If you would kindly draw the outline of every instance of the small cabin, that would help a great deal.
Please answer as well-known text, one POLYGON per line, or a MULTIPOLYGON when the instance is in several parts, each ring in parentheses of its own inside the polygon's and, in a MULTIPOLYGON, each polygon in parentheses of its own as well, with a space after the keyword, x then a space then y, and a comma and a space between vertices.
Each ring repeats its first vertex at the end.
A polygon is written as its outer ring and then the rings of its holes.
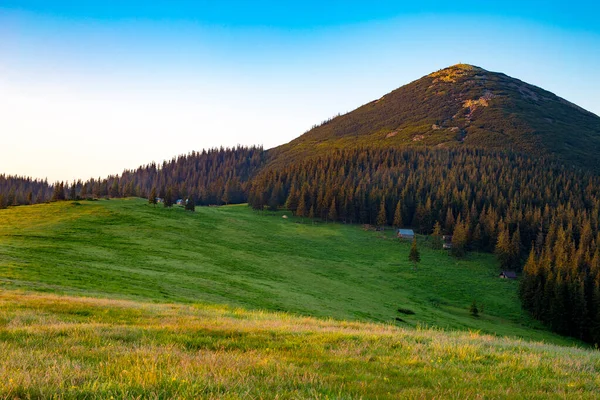
POLYGON ((177 199, 176 201, 176 205, 184 205, 184 203, 183 199, 177 199))
POLYGON ((512 271, 502 271, 499 275, 500 278, 503 279, 513 279, 511 280, 517 279, 517 277, 516 272, 512 271))
POLYGON ((398 228, 397 233, 398 238, 403 239, 410 240, 414 239, 415 235, 414 231, 411 229, 399 229, 398 228))

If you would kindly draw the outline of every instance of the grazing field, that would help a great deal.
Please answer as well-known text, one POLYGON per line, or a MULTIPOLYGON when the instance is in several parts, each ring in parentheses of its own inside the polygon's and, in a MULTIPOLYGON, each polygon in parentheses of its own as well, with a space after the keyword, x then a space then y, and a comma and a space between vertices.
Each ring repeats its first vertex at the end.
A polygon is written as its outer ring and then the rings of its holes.
POLYGON ((0 295, 0 398, 380 398, 596 398, 600 380, 600 352, 510 339, 465 332, 446 332, 430 329, 406 329, 389 325, 317 319, 286 314, 244 310, 223 306, 166 304, 3 291, 0 295))
POLYGON ((140 199, 53 203, 0 210, 0 288, 157 302, 226 304, 231 306, 345 320, 393 323, 406 327, 427 326, 449 329, 478 330, 482 332, 566 344, 573 342, 548 332, 521 310, 516 293, 518 282, 499 279, 497 263, 492 255, 473 253, 465 260, 456 260, 443 251, 431 250, 424 241, 420 246, 422 261, 415 271, 408 260, 410 243, 400 243, 389 230, 385 233, 364 230, 356 225, 299 223, 295 218, 283 219, 281 213, 261 215, 244 206, 209 207, 197 208, 195 213, 176 208, 153 207, 140 199), (479 318, 470 316, 469 308, 474 299, 483 310, 479 318), (398 313, 398 308, 406 309, 415 314, 398 313))

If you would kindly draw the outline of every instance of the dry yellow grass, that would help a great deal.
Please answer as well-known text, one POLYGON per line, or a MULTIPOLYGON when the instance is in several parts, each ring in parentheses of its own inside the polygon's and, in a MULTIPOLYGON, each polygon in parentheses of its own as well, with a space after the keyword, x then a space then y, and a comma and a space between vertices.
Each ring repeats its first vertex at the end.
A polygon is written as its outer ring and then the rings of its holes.
POLYGON ((401 329, 394 326, 298 317, 282 313, 253 312, 221 306, 157 304, 4 291, 0 295, 0 398, 56 397, 61 398, 311 398, 388 398, 565 397, 594 398, 599 385, 600 355, 595 351, 499 338, 475 333, 451 333, 427 329, 401 329))

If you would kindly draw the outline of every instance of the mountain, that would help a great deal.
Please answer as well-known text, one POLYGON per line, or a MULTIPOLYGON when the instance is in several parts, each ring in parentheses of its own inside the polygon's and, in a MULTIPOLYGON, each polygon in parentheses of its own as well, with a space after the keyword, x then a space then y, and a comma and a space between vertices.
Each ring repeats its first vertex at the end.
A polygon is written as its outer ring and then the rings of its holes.
POLYGON ((422 77, 350 112, 333 118, 312 129, 291 142, 270 151, 274 161, 295 159, 328 150, 356 145, 383 147, 394 146, 425 146, 448 147, 467 146, 480 148, 507 150, 554 157, 563 162, 580 166, 594 166, 600 163, 600 117, 545 90, 501 73, 491 72, 472 65, 459 64, 422 77))

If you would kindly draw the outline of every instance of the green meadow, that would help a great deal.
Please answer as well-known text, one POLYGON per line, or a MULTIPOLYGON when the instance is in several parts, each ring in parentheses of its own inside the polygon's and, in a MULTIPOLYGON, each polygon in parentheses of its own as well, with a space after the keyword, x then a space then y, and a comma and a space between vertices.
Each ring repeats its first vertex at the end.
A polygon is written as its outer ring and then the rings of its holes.
POLYGON ((0 210, 0 397, 117 398, 361 398, 572 397, 593 398, 600 381, 600 354, 572 340, 551 333, 521 310, 516 293, 518 282, 498 279, 498 264, 492 255, 473 253, 459 261, 441 250, 433 250, 425 237, 418 238, 422 261, 415 270, 408 260, 410 244, 396 239, 391 229, 382 233, 359 226, 297 220, 284 212, 256 213, 244 205, 196 208, 196 212, 152 206, 142 199, 128 199, 53 203, 0 210), (474 299, 482 311, 474 318, 468 310, 474 299))
POLYGON ((193 213, 179 208, 154 207, 139 199, 55 203, 0 210, 0 288, 160 302, 225 304, 250 309, 290 312, 294 314, 344 320, 395 323, 406 326, 428 326, 449 329, 478 330, 487 333, 563 343, 569 342, 547 332, 521 310, 516 293, 518 282, 498 279, 499 270, 494 257, 488 254, 471 254, 464 260, 457 260, 441 250, 432 250, 424 239, 420 244, 422 260, 416 271, 408 260, 410 245, 395 238, 391 229, 382 233, 354 225, 315 223, 282 217, 282 213, 256 213, 244 205, 199 208, 193 213), (479 318, 473 318, 468 311, 474 299, 483 311, 479 318), (415 314, 400 314, 398 308, 411 310, 415 314))

